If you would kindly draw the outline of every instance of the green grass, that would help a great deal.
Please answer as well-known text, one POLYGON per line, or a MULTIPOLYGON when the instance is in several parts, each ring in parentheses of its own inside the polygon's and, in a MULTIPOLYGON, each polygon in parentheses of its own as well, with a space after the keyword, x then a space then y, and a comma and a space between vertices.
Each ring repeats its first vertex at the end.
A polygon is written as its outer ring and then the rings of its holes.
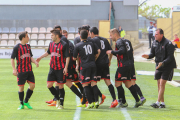
MULTIPOLYGON (((46 86, 47 76, 49 69, 49 59, 45 59, 40 62, 40 67, 36 68, 33 64, 33 69, 35 76, 36 86, 33 94, 29 102, 33 107, 32 111, 26 108, 23 110, 17 110, 18 106, 19 106, 18 89, 16 77, 12 75, 12 68, 10 63, 10 59, 0 59, 0 86, 1 90, 0 95, 0 120, 10 120, 8 119, 19 120, 30 119, 55 120, 59 119, 66 120, 72 120, 74 116, 76 109, 76 98, 69 88, 65 87, 65 101, 64 105, 65 109, 59 110, 54 107, 48 107, 45 101, 53 98, 46 86)), ((127 111, 130 115, 132 119, 148 120, 153 119, 168 119, 166 120, 173 119, 180 119, 180 99, 179 101, 180 95, 180 88, 174 87, 167 84, 165 94, 165 101, 167 108, 165 109, 153 109, 149 105, 157 100, 157 84, 155 80, 153 80, 154 76, 147 76, 137 75, 137 83, 140 87, 143 93, 147 100, 144 106, 137 108, 133 108, 135 101, 128 89, 124 87, 125 91, 126 98, 129 105, 127 111)), ((98 109, 94 109, 86 110, 82 107, 80 118, 82 120, 121 120, 125 119, 124 115, 119 108, 110 109, 109 107, 112 100, 108 88, 102 80, 98 85, 102 93, 106 95, 107 97, 104 103, 98 109)), ((136 70, 141 70, 154 71, 154 64, 150 63, 144 63, 136 62, 135 64, 136 70)), ((113 59, 110 71, 111 71, 111 78, 114 82, 114 77, 116 70, 117 66, 115 58, 113 59)), ((175 77, 172 79, 178 80, 180 77, 175 77)), ((25 92, 28 86, 27 83, 25 86, 25 92)), ((180 70, 175 70, 176 72, 180 72, 180 70)))

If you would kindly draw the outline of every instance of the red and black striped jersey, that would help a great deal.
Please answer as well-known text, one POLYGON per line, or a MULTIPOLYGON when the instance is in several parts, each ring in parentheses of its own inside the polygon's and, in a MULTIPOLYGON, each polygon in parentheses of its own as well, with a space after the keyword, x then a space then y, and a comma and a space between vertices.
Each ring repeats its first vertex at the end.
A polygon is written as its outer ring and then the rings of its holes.
POLYGON ((65 67, 65 63, 66 59, 64 58, 69 57, 69 49, 67 44, 65 44, 67 43, 61 40, 59 43, 51 42, 50 41, 49 47, 47 51, 48 54, 51 54, 50 67, 54 69, 55 70, 60 70, 64 68, 65 67))
POLYGON ((130 41, 125 39, 118 39, 116 42, 115 51, 110 52, 112 53, 112 54, 117 56, 118 66, 119 67, 130 66, 134 64, 133 51, 133 49, 130 41))
POLYGON ((15 45, 15 47, 13 49, 12 56, 11 54, 11 59, 15 59, 16 57, 17 63, 17 69, 18 73, 19 73, 25 72, 32 71, 31 58, 33 56, 32 54, 30 45, 28 44, 23 45, 19 43, 20 44, 15 45))

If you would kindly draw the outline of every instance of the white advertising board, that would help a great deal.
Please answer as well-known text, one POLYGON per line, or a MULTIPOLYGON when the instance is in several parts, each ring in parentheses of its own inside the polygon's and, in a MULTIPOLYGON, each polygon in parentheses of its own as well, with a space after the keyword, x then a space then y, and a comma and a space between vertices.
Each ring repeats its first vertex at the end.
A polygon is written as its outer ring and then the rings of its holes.
MULTIPOLYGON (((11 58, 11 56, 13 49, 0 49, 0 59, 3 58, 7 58, 5 59, 10 58, 11 58)), ((45 54, 45 49, 31 49, 33 56, 33 58, 37 58, 43 54, 44 52, 45 54)))
POLYGON ((91 5, 91 0, 0 0, 0 5, 91 5))

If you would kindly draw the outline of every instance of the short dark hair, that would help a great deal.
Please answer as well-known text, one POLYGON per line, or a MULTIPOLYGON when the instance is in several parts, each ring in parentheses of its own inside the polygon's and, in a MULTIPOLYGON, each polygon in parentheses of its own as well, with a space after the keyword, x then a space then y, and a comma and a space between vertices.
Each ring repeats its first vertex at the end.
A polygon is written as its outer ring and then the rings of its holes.
POLYGON ((160 28, 158 28, 155 30, 160 32, 159 33, 164 35, 164 31, 160 28))
POLYGON ((91 29, 90 27, 90 32, 95 34, 96 35, 100 34, 99 33, 99 29, 98 31, 97 27, 92 27, 91 29))
POLYGON ((54 34, 59 36, 60 39, 62 36, 62 34, 60 34, 59 30, 51 30, 50 32, 54 34))
POLYGON ((79 35, 82 28, 80 27, 78 27, 78 31, 79 35))
POLYGON ((87 39, 88 35, 88 34, 87 30, 81 30, 80 35, 82 40, 83 39, 87 39))
POLYGON ((62 30, 61 27, 62 26, 56 25, 55 24, 54 29, 60 28, 60 30, 62 30))
POLYGON ((88 31, 89 31, 90 26, 88 25, 84 25, 80 28, 88 31))
POLYGON ((25 39, 25 37, 28 32, 26 31, 22 32, 20 32, 18 37, 19 37, 20 42, 24 36, 25 39))
POLYGON ((65 30, 62 30, 62 33, 69 33, 65 30))

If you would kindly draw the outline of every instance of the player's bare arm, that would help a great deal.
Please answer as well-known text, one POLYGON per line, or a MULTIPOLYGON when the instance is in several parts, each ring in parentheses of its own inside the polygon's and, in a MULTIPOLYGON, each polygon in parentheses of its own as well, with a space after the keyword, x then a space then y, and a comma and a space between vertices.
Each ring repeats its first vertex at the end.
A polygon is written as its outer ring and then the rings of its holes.
POLYGON ((13 75, 16 76, 17 76, 18 72, 17 74, 17 71, 15 67, 15 64, 14 59, 11 59, 11 63, 13 70, 13 75))
POLYGON ((33 59, 35 58, 31 57, 32 64, 33 63, 37 66, 35 67, 39 67, 39 63, 35 60, 33 59))
POLYGON ((49 55, 46 51, 43 55, 36 59, 36 62, 38 62, 43 58, 48 56, 49 55))
POLYGON ((66 59, 66 63, 65 67, 63 71, 64 75, 66 75, 68 71, 67 68, 68 70, 68 68, 70 57, 67 57, 66 59))

